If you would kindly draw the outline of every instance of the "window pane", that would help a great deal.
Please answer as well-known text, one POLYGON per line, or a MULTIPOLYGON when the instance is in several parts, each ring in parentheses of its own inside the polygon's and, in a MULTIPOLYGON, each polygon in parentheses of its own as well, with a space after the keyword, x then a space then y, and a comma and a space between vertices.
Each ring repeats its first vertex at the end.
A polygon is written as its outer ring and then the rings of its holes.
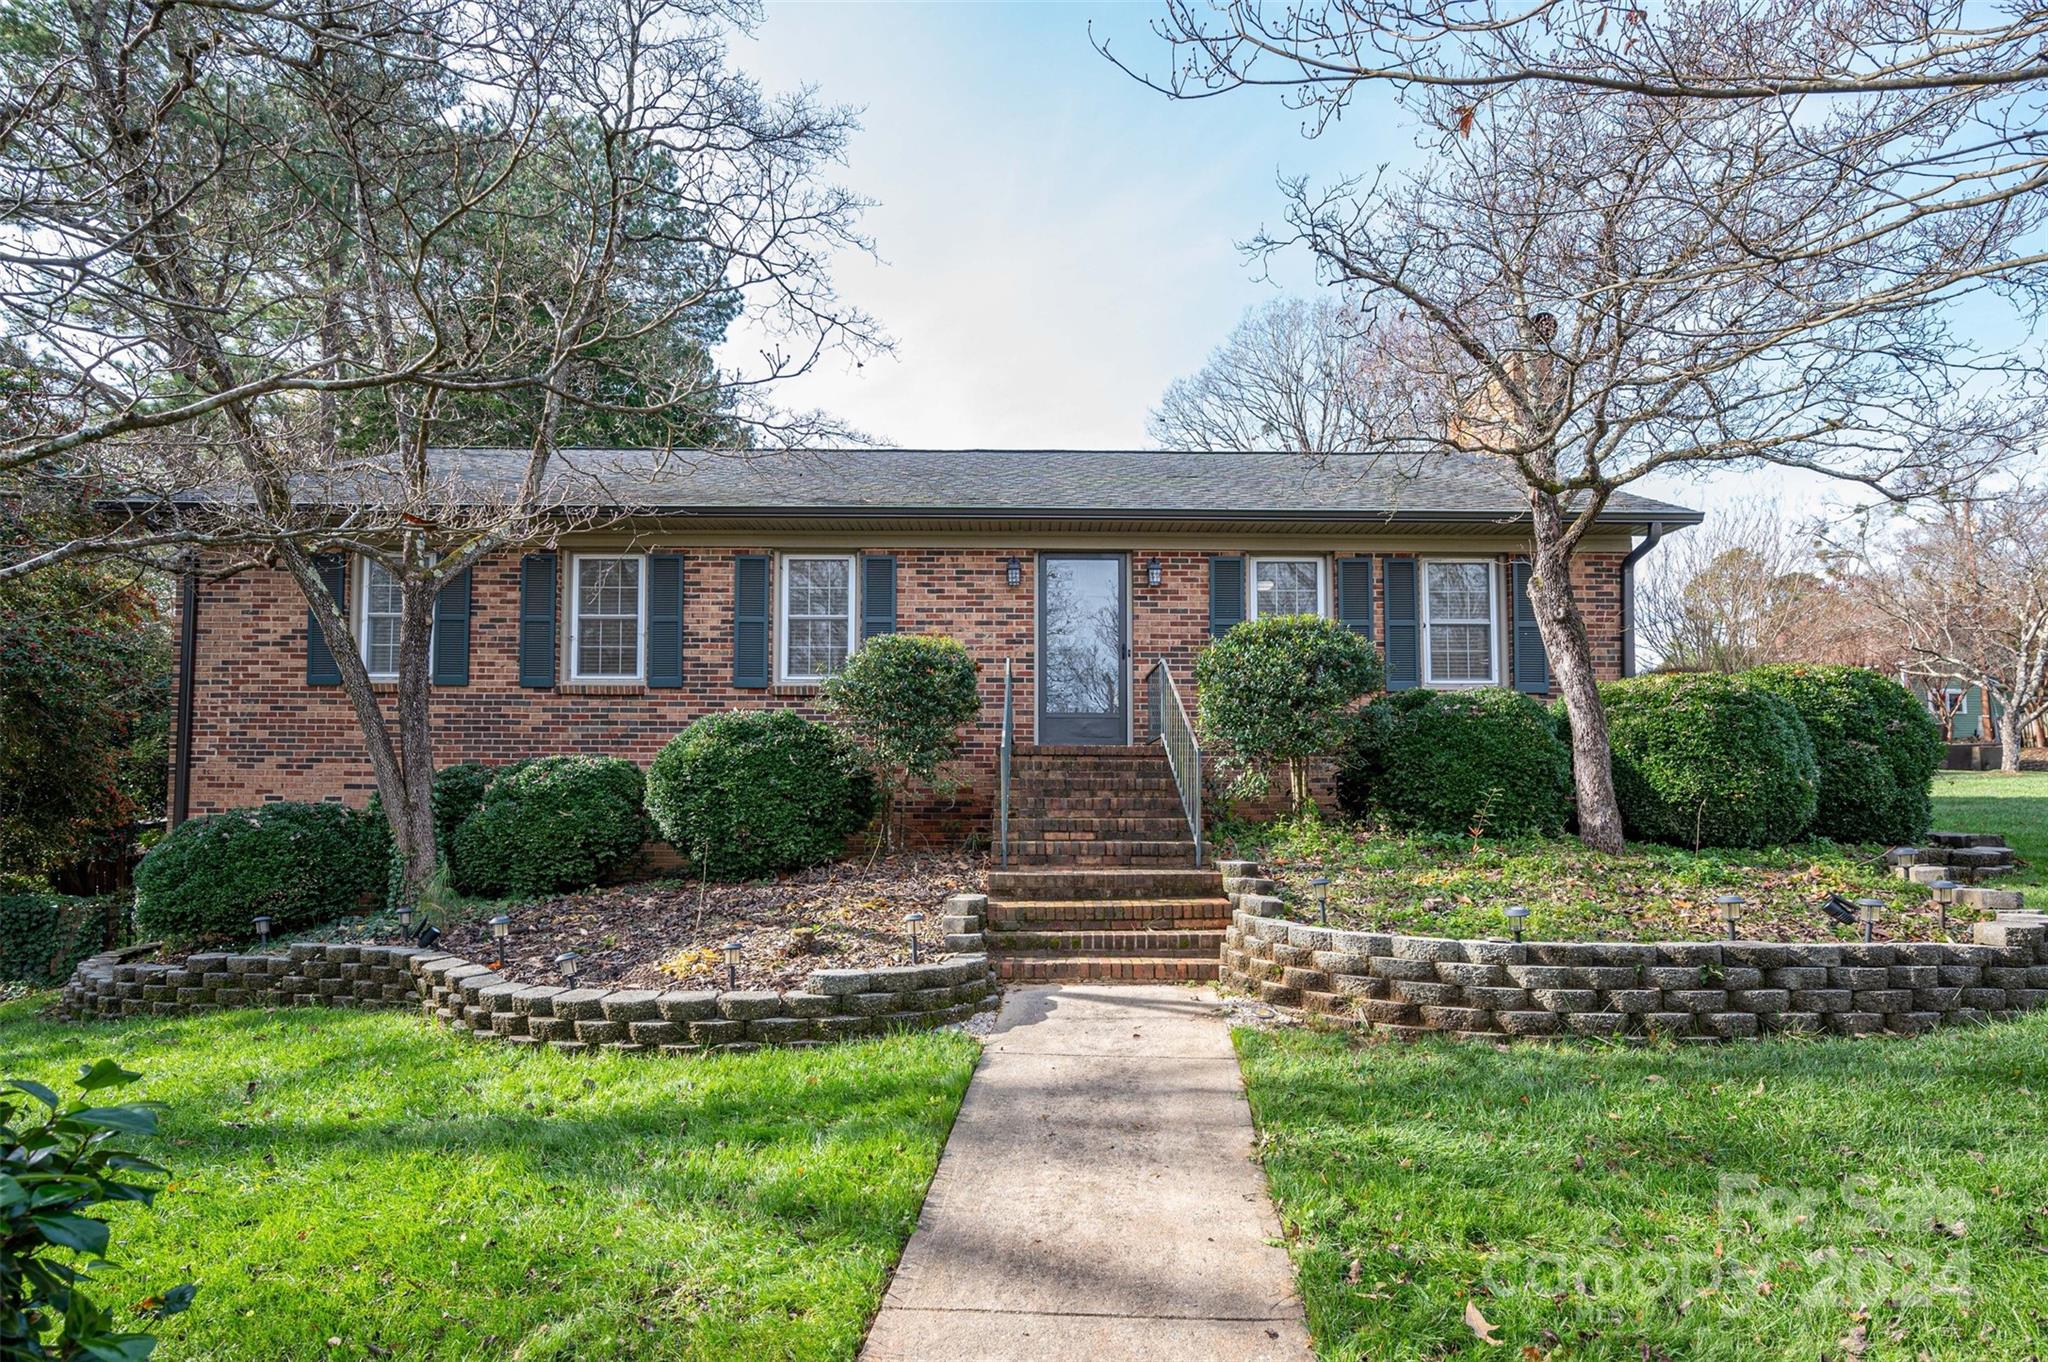
POLYGON ((1315 614, 1320 612, 1317 563, 1304 561, 1260 562, 1255 569, 1256 614, 1315 614))
POLYGON ((849 564, 842 560, 792 559, 789 563, 789 612, 791 617, 831 615, 844 616, 848 611, 850 581, 849 564))
POLYGON ((637 647, 638 618, 622 619, 585 617, 579 624, 577 672, 586 676, 634 676, 638 670, 637 647))
POLYGON ((374 616, 381 614, 397 615, 402 609, 401 593, 397 579, 383 566, 373 560, 364 559, 367 612, 374 616))
POLYGON ((791 676, 822 676, 837 671, 847 656, 848 622, 842 617, 834 619, 793 619, 788 623, 789 637, 788 671, 791 676))
POLYGON ((1476 624, 1449 624, 1433 623, 1429 631, 1430 671, 1432 680, 1453 682, 1489 680, 1491 670, 1488 626, 1476 624))
POLYGON ((1489 565, 1481 563, 1429 563, 1427 567, 1429 615, 1432 621, 1452 620, 1483 621, 1490 619, 1489 596, 1491 573, 1489 565))
POLYGON ((579 610, 583 616, 627 616, 637 618, 640 562, 635 558, 579 559, 579 610))
POLYGON ((372 675, 395 675, 398 669, 399 620, 394 616, 371 615, 366 622, 365 646, 366 652, 365 661, 367 669, 372 675))
POLYGON ((845 558, 790 558, 784 559, 784 633, 786 644, 786 675, 795 678, 823 677, 838 670, 846 662, 851 634, 849 619, 852 596, 852 568, 845 558))

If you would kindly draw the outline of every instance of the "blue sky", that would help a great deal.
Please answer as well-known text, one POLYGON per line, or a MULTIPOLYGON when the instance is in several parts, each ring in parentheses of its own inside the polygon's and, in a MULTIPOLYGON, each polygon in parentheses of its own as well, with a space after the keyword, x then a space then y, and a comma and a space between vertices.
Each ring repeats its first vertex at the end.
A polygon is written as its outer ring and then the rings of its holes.
MULTIPOLYGON (((766 23, 735 59, 771 90, 813 85, 822 97, 863 111, 840 182, 878 202, 864 220, 881 258, 842 257, 835 272, 844 295, 876 316, 897 341, 897 352, 857 369, 835 358, 781 392, 785 405, 826 408, 874 435, 905 447, 1142 447, 1146 414, 1171 379, 1195 370, 1247 307, 1284 291, 1309 292, 1315 285, 1305 253, 1277 260, 1270 280, 1236 246, 1282 216, 1276 177, 1284 172, 1327 180, 1418 157, 1412 130, 1382 95, 1352 109, 1341 124, 1312 142, 1276 93, 1243 92, 1205 101, 1173 102, 1124 75, 1090 47, 1090 28, 1135 67, 1158 67, 1168 53, 1148 31, 1157 3, 769 3, 766 23)), ((1718 476, 1710 486, 1669 478, 1641 490, 1704 507, 1733 492, 1774 494, 1794 516, 1821 508, 1827 480, 1768 471, 1718 476)))

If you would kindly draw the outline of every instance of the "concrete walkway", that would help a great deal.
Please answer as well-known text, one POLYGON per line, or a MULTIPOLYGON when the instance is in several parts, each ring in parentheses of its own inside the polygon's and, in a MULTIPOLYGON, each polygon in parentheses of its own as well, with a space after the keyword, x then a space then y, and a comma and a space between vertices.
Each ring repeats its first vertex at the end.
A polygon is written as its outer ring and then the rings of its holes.
POLYGON ((1312 1357, 1278 1223, 1252 1155, 1254 1130, 1226 1027, 1208 995, 1174 986, 1067 985, 1009 991, 942 1158, 921 1215, 862 1355, 866 1362, 1022 1362, 1026 1359, 1303 1362, 1312 1357))

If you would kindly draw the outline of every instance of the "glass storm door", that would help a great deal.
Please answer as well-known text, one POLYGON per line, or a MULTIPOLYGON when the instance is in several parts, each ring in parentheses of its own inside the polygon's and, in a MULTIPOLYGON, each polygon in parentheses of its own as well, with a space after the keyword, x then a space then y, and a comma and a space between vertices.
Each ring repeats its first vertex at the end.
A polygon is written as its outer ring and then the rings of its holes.
POLYGON ((1125 744, 1128 740, 1129 682, 1126 562, 1121 555, 1085 554, 1045 554, 1039 560, 1039 707, 1037 739, 1040 744, 1125 744))

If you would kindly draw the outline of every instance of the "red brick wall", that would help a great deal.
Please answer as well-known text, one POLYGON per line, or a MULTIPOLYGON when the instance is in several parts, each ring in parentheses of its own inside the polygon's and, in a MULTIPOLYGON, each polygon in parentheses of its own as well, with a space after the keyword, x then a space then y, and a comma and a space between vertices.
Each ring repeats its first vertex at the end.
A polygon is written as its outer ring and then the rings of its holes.
MULTIPOLYGON (((435 688, 432 703, 437 762, 488 761, 565 752, 608 753, 647 764, 666 742, 694 718, 718 709, 786 706, 815 711, 811 688, 742 689, 731 686, 730 600, 733 556, 761 548, 685 549, 684 687, 563 685, 551 690, 521 688, 516 675, 518 554, 486 561, 474 573, 469 686, 435 688)), ((340 688, 305 685, 306 605, 282 572, 252 571, 201 584, 190 805, 195 814, 278 799, 366 801, 374 786, 351 710, 340 688)), ((1000 731, 1003 660, 1015 659, 1019 741, 1030 742, 1034 733, 1033 640, 1036 598, 1034 549, 1021 545, 986 548, 869 548, 897 556, 898 629, 959 637, 981 664, 982 718, 966 737, 954 797, 930 801, 917 824, 926 836, 949 842, 987 833, 1000 731), (1023 581, 1013 589, 1004 580, 1005 561, 1014 555, 1023 563, 1023 581)), ((1194 658, 1208 638, 1208 552, 1140 544, 1131 551, 1133 728, 1142 741, 1147 723, 1145 675, 1157 657, 1165 657, 1191 703, 1194 658), (1158 557, 1162 585, 1148 586, 1145 565, 1158 557)), ((1602 677, 1620 674, 1620 554, 1582 556, 1576 576, 1602 677)), ((1503 679, 1509 675, 1512 632, 1503 619, 1503 679)))

